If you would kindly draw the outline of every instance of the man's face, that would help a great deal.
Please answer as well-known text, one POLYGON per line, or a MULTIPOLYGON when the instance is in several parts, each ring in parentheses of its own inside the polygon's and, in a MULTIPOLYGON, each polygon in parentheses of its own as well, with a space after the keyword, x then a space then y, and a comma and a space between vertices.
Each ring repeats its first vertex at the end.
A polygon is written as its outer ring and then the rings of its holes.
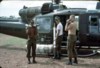
POLYGON ((69 19, 65 22, 70 23, 71 21, 71 19, 69 19))
POLYGON ((56 25, 57 24, 57 20, 55 20, 56 25))
POLYGON ((72 15, 71 17, 70 15, 70 19, 73 19, 72 15))
POLYGON ((58 24, 60 22, 57 20, 55 20, 56 24, 58 24))
POLYGON ((33 23, 31 23, 31 26, 33 26, 33 23))
POLYGON ((73 22, 75 19, 73 15, 71 15, 70 18, 73 22))

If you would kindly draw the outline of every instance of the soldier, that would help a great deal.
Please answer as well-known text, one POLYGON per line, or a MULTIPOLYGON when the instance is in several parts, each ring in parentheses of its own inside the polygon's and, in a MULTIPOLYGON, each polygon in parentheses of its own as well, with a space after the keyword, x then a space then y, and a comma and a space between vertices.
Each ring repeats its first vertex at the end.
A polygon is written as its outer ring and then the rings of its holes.
POLYGON ((59 17, 55 17, 55 21, 57 25, 56 30, 56 44, 54 56, 53 58, 56 59, 61 59, 61 45, 63 32, 63 26, 61 22, 60 23, 60 18, 59 17))
POLYGON ((75 49, 76 43, 76 32, 77 26, 76 25, 75 16, 74 15, 70 15, 70 17, 67 21, 65 27, 65 31, 68 31, 67 44, 68 48, 67 46, 68 50, 67 48, 68 51, 68 55, 69 59, 68 65, 72 65, 72 59, 74 56, 74 63, 78 64, 77 58, 77 54, 75 49))
POLYGON ((31 56, 30 54, 32 54, 33 60, 33 63, 36 63, 35 59, 36 53, 36 40, 37 34, 37 30, 35 26, 33 26, 34 24, 33 20, 30 24, 30 27, 27 28, 26 32, 28 36, 27 47, 27 55, 29 65, 31 62, 30 60, 31 56), (30 52, 32 51, 32 53, 30 52), (32 50, 31 50, 31 49, 32 49, 32 50))

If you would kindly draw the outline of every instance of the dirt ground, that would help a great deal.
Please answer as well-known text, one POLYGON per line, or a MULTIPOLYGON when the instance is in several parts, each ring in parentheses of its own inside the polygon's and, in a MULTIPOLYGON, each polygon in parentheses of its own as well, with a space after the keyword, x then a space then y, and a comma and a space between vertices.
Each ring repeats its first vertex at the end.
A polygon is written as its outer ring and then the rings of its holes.
POLYGON ((36 57, 37 64, 27 64, 26 53, 25 48, 26 40, 24 39, 19 38, 11 36, 5 35, 0 33, 0 66, 3 68, 100 68, 100 54, 98 54, 94 56, 88 57, 78 57, 78 60, 79 64, 67 65, 66 66, 66 62, 68 62, 68 57, 62 57, 62 59, 60 60, 54 60, 49 57, 42 57, 44 56, 40 57, 36 57))

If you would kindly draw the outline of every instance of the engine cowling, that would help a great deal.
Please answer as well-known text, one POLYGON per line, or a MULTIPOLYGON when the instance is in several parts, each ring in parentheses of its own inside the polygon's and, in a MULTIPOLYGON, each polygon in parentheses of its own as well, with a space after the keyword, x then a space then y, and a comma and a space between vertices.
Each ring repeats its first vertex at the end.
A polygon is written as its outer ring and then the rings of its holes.
POLYGON ((20 9, 19 14, 21 17, 23 23, 27 23, 28 24, 30 20, 34 18, 37 14, 41 13, 41 8, 39 7, 28 7, 30 8, 26 8, 20 9))
MULTIPOLYGON (((53 10, 60 9, 62 10, 68 8, 64 5, 60 5, 63 7, 61 8, 59 8, 59 4, 47 3, 45 3, 41 6, 43 7, 28 7, 24 6, 23 9, 20 9, 19 14, 21 17, 23 23, 27 23, 28 24, 30 20, 31 20, 38 14, 45 14, 53 12, 53 10)), ((59 1, 60 3, 60 0, 59 1)), ((57 1, 57 3, 58 3, 58 2, 57 1)))

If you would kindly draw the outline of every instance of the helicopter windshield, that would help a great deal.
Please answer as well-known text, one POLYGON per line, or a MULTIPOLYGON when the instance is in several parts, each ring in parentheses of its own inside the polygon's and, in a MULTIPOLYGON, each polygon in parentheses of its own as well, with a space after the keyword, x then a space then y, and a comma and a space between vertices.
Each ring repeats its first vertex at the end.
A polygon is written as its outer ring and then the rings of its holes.
POLYGON ((46 18, 41 17, 36 19, 36 24, 38 25, 37 28, 39 33, 49 33, 51 29, 51 20, 48 16, 47 18, 45 17, 46 18))

